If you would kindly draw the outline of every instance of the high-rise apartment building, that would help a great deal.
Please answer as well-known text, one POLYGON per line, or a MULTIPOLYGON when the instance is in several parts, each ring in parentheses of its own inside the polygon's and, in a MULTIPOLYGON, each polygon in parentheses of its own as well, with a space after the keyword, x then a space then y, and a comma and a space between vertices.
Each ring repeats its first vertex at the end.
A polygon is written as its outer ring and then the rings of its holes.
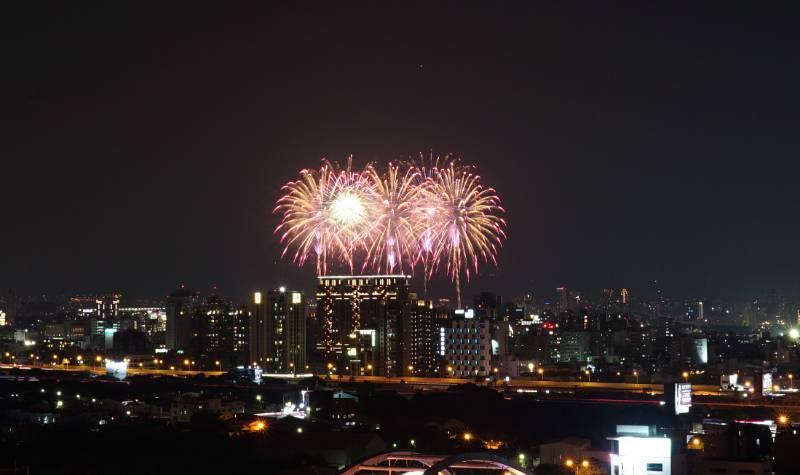
POLYGON ((265 293, 255 292, 250 313, 249 347, 251 364, 255 364, 271 372, 283 373, 304 372, 306 364, 306 330, 305 299, 302 293, 281 288, 265 293))
POLYGON ((431 376, 436 375, 438 367, 438 359, 436 353, 436 344, 439 337, 438 330, 434 316, 434 309, 431 300, 418 299, 412 294, 408 312, 404 314, 406 318, 402 325, 403 347, 403 365, 405 374, 425 376, 431 376))
POLYGON ((351 374, 369 374, 391 376, 400 376, 408 372, 408 365, 404 365, 403 325, 407 320, 410 303, 408 290, 410 276, 400 275, 372 275, 368 276, 320 276, 317 292, 317 318, 322 325, 322 350, 328 363, 335 364, 341 369, 348 368, 351 374))
POLYGON ((182 287, 168 296, 166 303, 166 347, 170 350, 189 350, 194 336, 195 336, 193 326, 195 314, 198 310, 199 300, 198 294, 188 289, 182 287))

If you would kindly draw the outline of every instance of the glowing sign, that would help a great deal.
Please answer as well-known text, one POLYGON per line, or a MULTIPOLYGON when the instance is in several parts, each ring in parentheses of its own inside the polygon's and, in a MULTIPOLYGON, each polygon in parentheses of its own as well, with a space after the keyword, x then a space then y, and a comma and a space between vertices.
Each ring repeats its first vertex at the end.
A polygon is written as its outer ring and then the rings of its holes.
POLYGON ((768 372, 764 372, 762 376, 762 394, 765 395, 771 394, 773 390, 772 378, 772 374, 768 372))
POLYGON ((675 414, 684 414, 688 413, 692 405, 691 390, 691 383, 675 383, 674 395, 675 399, 674 404, 675 414))

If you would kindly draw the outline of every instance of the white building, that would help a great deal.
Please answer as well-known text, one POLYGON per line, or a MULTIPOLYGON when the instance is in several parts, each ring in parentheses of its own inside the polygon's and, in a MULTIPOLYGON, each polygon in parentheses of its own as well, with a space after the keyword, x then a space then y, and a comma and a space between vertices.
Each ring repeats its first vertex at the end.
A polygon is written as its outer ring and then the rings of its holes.
POLYGON ((684 475, 686 471, 684 458, 679 454, 673 454, 672 440, 665 436, 655 434, 654 428, 647 426, 617 426, 617 436, 608 439, 615 441, 615 447, 610 457, 611 475, 684 475))

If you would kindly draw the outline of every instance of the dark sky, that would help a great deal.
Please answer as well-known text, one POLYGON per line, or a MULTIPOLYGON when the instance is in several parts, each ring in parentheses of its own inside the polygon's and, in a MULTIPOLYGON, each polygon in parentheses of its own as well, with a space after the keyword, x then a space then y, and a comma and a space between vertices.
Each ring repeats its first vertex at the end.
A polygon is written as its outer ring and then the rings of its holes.
POLYGON ((547 294, 560 284, 596 292, 604 286, 626 286, 642 292, 654 278, 672 295, 742 298, 773 286, 793 294, 800 286, 798 195, 800 36, 795 12, 764 4, 633 2, 610 7, 604 2, 524 2, 497 7, 448 7, 430 2, 389 8, 366 4, 274 2, 208 10, 191 2, 165 7, 156 2, 114 2, 92 6, 16 2, 2 7, 2 185, 0 189, 0 287, 23 293, 83 292, 118 289, 130 296, 163 295, 181 283, 203 291, 215 284, 232 297, 275 284, 312 288, 313 269, 298 271, 279 259, 271 210, 280 185, 325 156, 342 161, 351 152, 358 164, 406 157, 428 149, 456 154, 477 165, 483 177, 498 188, 508 212, 509 236, 497 270, 489 268, 464 293, 490 288, 509 296, 528 289, 547 294))

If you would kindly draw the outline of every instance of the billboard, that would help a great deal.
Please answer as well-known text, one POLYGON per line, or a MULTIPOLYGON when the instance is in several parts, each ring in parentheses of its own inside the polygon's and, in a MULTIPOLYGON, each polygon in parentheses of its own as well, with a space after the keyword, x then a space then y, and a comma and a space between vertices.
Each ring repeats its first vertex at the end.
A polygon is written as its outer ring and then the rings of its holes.
POLYGON ((764 372, 762 376, 762 395, 768 395, 772 393, 773 389, 772 373, 768 372, 764 372))
POLYGON ((674 406, 675 414, 684 414, 688 413, 692 405, 691 394, 691 383, 674 383, 674 406))

